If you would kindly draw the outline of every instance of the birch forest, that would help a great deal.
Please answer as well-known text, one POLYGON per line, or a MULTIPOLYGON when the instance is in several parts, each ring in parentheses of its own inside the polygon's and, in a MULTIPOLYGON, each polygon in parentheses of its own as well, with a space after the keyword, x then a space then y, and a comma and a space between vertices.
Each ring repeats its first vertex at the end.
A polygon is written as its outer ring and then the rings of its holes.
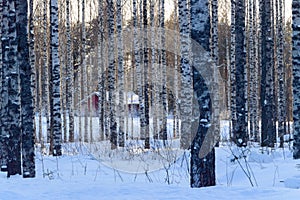
POLYGON ((265 155, 277 149, 290 149, 294 159, 300 159, 300 0, 105 0, 0 0, 0 149, 0 170, 7 173, 7 177, 20 174, 25 178, 34 178, 36 174, 36 154, 58 157, 75 154, 85 149, 96 159, 117 170, 133 173, 144 173, 149 178, 148 173, 161 168, 170 174, 173 163, 180 162, 189 178, 190 187, 195 188, 217 185, 216 164, 216 148, 235 147, 237 152, 232 151, 233 161, 239 162, 249 148, 257 148, 265 155))

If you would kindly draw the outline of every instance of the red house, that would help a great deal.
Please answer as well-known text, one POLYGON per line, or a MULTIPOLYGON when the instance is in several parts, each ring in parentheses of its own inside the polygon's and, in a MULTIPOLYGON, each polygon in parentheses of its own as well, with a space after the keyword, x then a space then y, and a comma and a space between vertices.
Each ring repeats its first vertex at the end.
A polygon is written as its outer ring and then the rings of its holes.
MULTIPOLYGON (((81 101, 80 102, 81 108, 81 112, 77 113, 77 115, 79 115, 83 116, 86 114, 89 116, 98 116, 99 114, 99 105, 98 107, 99 99, 99 92, 93 92, 87 97, 81 101)), ((127 92, 127 103, 129 115, 133 117, 138 116, 139 104, 139 97, 135 93, 130 91, 131 92, 127 92)), ((125 101, 125 96, 124 99, 125 101)))

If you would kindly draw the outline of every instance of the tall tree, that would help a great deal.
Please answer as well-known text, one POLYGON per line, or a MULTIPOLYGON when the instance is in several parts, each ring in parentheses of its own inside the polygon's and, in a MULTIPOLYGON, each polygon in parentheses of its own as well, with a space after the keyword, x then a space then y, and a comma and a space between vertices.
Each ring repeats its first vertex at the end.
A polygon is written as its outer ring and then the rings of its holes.
POLYGON ((122 2, 121 0, 117 0, 116 4, 117 8, 117 33, 118 43, 117 41, 118 49, 117 47, 118 55, 118 81, 119 99, 119 103, 118 107, 119 113, 119 146, 124 147, 125 140, 124 127, 125 129, 124 122, 124 61, 123 50, 123 46, 122 21, 123 23, 122 16, 122 2))
POLYGON ((103 0, 99 0, 98 5, 98 21, 99 25, 98 34, 98 51, 97 55, 98 61, 98 86, 99 98, 98 105, 99 125, 99 129, 100 141, 104 140, 104 106, 105 92, 103 84, 104 84, 104 60, 103 62, 104 54, 104 21, 103 0))
POLYGON ((51 115, 51 135, 53 142, 52 146, 53 152, 53 156, 58 156, 62 155, 61 144, 62 137, 61 122, 61 115, 60 92, 60 67, 58 47, 59 46, 58 31, 58 0, 50 0, 50 40, 51 40, 50 44, 50 48, 51 78, 51 84, 50 82, 51 88, 51 107, 50 111, 51 115))
POLYGON ((8 130, 8 161, 7 165, 8 171, 7 175, 8 177, 12 175, 19 174, 21 175, 21 131, 20 122, 21 118, 20 113, 21 106, 20 97, 20 93, 19 89, 20 85, 19 68, 17 60, 17 52, 18 50, 16 24, 16 5, 14 0, 9 0, 8 3, 9 14, 8 25, 9 50, 8 57, 8 74, 6 78, 8 79, 8 91, 7 118, 7 122, 6 126, 8 130))
POLYGON ((276 142, 275 115, 275 108, 274 85, 274 48, 272 15, 272 11, 273 7, 272 4, 272 0, 261 0, 260 5, 261 13, 260 11, 261 23, 261 71, 261 113, 262 126, 261 133, 262 137, 261 141, 263 146, 274 147, 274 143, 276 142))
MULTIPOLYGON (((191 20, 193 26, 196 27, 199 23, 203 22, 203 18, 197 18, 196 16, 199 12, 200 7, 196 1, 191 1, 191 14, 189 8, 189 1, 185 0, 178 0, 179 12, 179 16, 180 38, 180 51, 181 59, 180 57, 181 73, 181 86, 182 88, 180 96, 180 106, 181 128, 181 137, 180 142, 181 148, 187 149, 190 148, 191 140, 191 135, 190 133, 191 129, 192 101, 193 95, 192 88, 193 84, 192 75, 191 58, 190 33, 192 38, 195 37, 200 37, 195 29, 195 31, 191 33, 190 26, 191 20), (189 19, 192 14, 192 20, 189 19)), ((207 6, 204 2, 205 8, 203 9, 207 12, 207 6)))
POLYGON ((300 159, 300 92, 299 94, 300 86, 300 33, 300 1, 298 0, 293 0, 292 5, 292 9, 293 21, 292 25, 293 31, 292 43, 293 45, 292 54, 293 62, 292 60, 293 68, 293 96, 293 110, 294 130, 294 147, 293 145, 294 150, 293 155, 294 159, 300 159))
POLYGON ((236 98, 236 92, 237 94, 236 87, 236 75, 235 77, 236 71, 236 64, 235 43, 235 32, 236 34, 235 28, 236 18, 235 20, 236 6, 236 0, 231 0, 231 37, 230 56, 230 104, 230 114, 231 124, 230 135, 232 140, 234 140, 234 136, 236 135, 236 131, 235 128, 237 123, 236 98))
POLYGON ((7 54, 8 52, 6 46, 8 46, 8 36, 7 38, 8 30, 8 5, 6 0, 2 0, 0 1, 1 5, 0 4, 1 14, 0 12, 1 20, 0 22, 1 26, 1 64, 0 62, 1 68, 1 116, 0 121, 1 119, 0 140, 0 163, 1 171, 7 171, 7 154, 6 141, 8 133, 7 134, 7 129, 3 126, 6 122, 6 118, 5 116, 6 112, 7 100, 7 86, 5 77, 7 76, 7 54))
POLYGON ((286 103, 285 82, 285 78, 284 73, 285 75, 284 59, 283 55, 284 45, 284 15, 283 10, 284 12, 283 6, 284 8, 283 1, 281 0, 276 0, 276 9, 277 13, 276 18, 276 26, 277 34, 276 32, 277 38, 276 42, 277 68, 277 75, 278 85, 277 89, 278 101, 277 111, 278 121, 278 137, 280 137, 280 147, 283 147, 284 140, 284 136, 286 131, 286 127, 285 123, 286 119, 286 103))
POLYGON ((45 107, 45 113, 47 125, 47 143, 51 143, 51 119, 50 121, 51 114, 50 109, 51 101, 50 96, 51 90, 50 92, 51 87, 50 80, 51 79, 50 74, 51 70, 50 69, 51 67, 49 51, 50 53, 50 45, 47 45, 49 41, 48 36, 50 32, 49 28, 48 27, 48 17, 47 19, 48 11, 48 7, 47 0, 44 0, 43 5, 44 3, 43 22, 43 55, 45 74, 44 73, 45 79, 45 97, 46 95, 45 102, 46 106, 45 107))
POLYGON ((235 131, 233 137, 234 142, 239 146, 246 146, 248 140, 247 129, 246 112, 247 114, 246 107, 247 109, 246 102, 246 88, 245 83, 246 78, 245 73, 246 59, 245 46, 246 48, 245 37, 245 0, 236 0, 235 21, 235 53, 236 75, 235 79, 236 81, 236 110, 237 122, 234 127, 235 131))
POLYGON ((114 48, 114 32, 115 28, 114 17, 115 12, 114 11, 114 2, 113 0, 109 0, 107 5, 108 13, 108 29, 109 27, 108 34, 108 93, 109 109, 110 127, 110 131, 111 131, 110 135, 111 149, 116 149, 117 147, 117 126, 115 112, 115 69, 114 48))
POLYGON ((147 0, 143 0, 143 35, 144 33, 143 40, 144 46, 143 50, 144 58, 144 84, 144 99, 145 97, 144 104, 144 116, 145 114, 143 125, 145 136, 145 148, 148 149, 150 148, 150 135, 149 116, 149 69, 149 61, 148 57, 149 57, 148 35, 147 32, 148 34, 147 28, 148 30, 148 18, 147 11, 148 13, 147 4, 147 0))
POLYGON ((72 64, 71 49, 71 40, 70 21, 70 0, 66 0, 66 24, 67 44, 67 62, 66 60, 67 68, 67 100, 66 98, 67 104, 67 108, 69 119, 69 124, 68 122, 69 128, 68 127, 69 132, 69 142, 74 142, 74 109, 73 111, 74 105, 74 90, 73 92, 74 84, 74 73, 72 64))
MULTIPOLYGON (((19 1, 16 1, 17 25, 18 49, 18 61, 20 69, 20 81, 21 103, 21 120, 22 142, 22 154, 23 178, 31 178, 35 177, 35 164, 34 141, 34 94, 34 84, 32 79, 33 75, 33 65, 30 65, 29 51, 28 36, 29 35, 27 27, 28 26, 27 13, 27 0, 23 0, 19 1)), ((31 0, 30 3, 34 3, 31 0)))
POLYGON ((88 98, 88 94, 87 87, 88 87, 87 82, 87 74, 86 55, 86 28, 85 24, 86 22, 85 18, 86 12, 85 6, 86 2, 85 0, 82 0, 82 14, 82 35, 81 39, 82 43, 81 50, 82 66, 81 66, 83 70, 82 69, 82 73, 83 95, 82 100, 85 99, 84 107, 84 142, 88 142, 88 111, 88 99, 86 99, 84 98, 88 98))
MULTIPOLYGON (((215 151, 212 146, 215 141, 214 139, 209 141, 205 140, 207 136, 209 128, 212 122, 212 102, 211 95, 207 83, 195 66, 201 66, 202 64, 198 57, 197 52, 192 52, 195 54, 194 56, 193 81, 193 88, 196 95, 199 106, 200 116, 199 120, 199 124, 197 132, 194 137, 191 146, 191 168, 190 175, 191 179, 190 181, 191 187, 200 187, 211 186, 215 185, 215 151), (202 154, 201 151, 204 146, 212 149, 206 154, 202 154)), ((210 52, 210 22, 209 5, 209 1, 205 0, 198 1, 196 0, 191 0, 191 36, 193 40, 200 44, 203 50, 207 52, 208 56, 210 52)), ((185 75, 184 70, 182 75, 185 75)))

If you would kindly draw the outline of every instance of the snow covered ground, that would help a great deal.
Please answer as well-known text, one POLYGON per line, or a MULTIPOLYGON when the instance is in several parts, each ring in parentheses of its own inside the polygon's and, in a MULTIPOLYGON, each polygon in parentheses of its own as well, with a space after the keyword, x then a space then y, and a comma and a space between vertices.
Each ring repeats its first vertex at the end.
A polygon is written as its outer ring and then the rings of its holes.
POLYGON ((293 160, 292 155, 288 149, 284 151, 280 149, 263 153, 261 148, 251 147, 242 151, 233 147, 224 146, 216 149, 217 179, 217 186, 205 188, 189 188, 189 179, 186 165, 187 155, 183 154, 178 155, 176 162, 169 165, 162 165, 162 168, 149 172, 144 171, 139 173, 118 171, 95 158, 96 157, 88 152, 90 148, 80 144, 64 146, 64 155, 57 158, 49 156, 42 156, 41 151, 37 150, 36 160, 37 174, 35 179, 24 179, 19 176, 14 176, 8 179, 5 173, 0 173, 0 200, 47 199, 110 199, 131 199, 165 199, 231 199, 255 200, 260 199, 299 199, 300 195, 300 160, 293 160), (243 169, 251 176, 252 186, 243 169), (235 160, 233 154, 239 159, 235 160))
MULTIPOLYGON (((91 199, 100 200, 104 199, 111 200, 135 199, 140 200, 157 200, 208 199, 240 199, 247 200, 270 199, 274 200, 291 199, 300 199, 300 160, 293 160, 288 145, 284 150, 280 149, 273 150, 260 148, 253 145, 246 149, 239 149, 229 144, 223 143, 216 150, 216 180, 217 186, 205 188, 190 188, 188 168, 189 158, 189 152, 185 152, 179 149, 179 139, 177 137, 167 142, 168 148, 152 148, 156 147, 162 147, 162 143, 155 143, 152 139, 151 150, 143 150, 142 146, 143 142, 138 140, 126 141, 126 146, 122 149, 111 151, 109 142, 96 142, 92 144, 63 144, 63 156, 57 158, 44 154, 45 150, 37 146, 36 155, 36 165, 37 173, 35 179, 24 179, 20 176, 13 176, 7 180, 6 173, 0 172, 0 200, 49 199, 82 199, 87 200, 91 199)), ((222 140, 228 139, 228 121, 221 121, 221 134, 222 140)), ((97 119, 93 119, 93 135, 97 138, 97 119)), ((172 137, 172 122, 168 118, 168 135, 172 137)), ((46 122, 44 118, 42 127, 46 133, 46 122)), ((133 120, 132 127, 138 126, 133 120)), ((76 134, 78 137, 78 127, 75 127, 76 134)), ((128 137, 136 136, 132 134, 128 137)))

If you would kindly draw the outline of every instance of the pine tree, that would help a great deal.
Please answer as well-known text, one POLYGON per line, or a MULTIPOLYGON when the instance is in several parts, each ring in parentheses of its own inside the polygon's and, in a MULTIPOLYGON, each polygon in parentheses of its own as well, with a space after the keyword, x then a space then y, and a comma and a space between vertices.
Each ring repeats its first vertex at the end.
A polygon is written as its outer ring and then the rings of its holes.
POLYGON ((32 80, 33 74, 33 64, 31 67, 30 62, 29 54, 28 35, 27 26, 28 22, 27 17, 27 0, 17 1, 16 7, 17 19, 17 26, 18 48, 18 61, 20 69, 20 78, 21 106, 21 120, 22 142, 22 154, 23 178, 31 178, 35 177, 35 164, 34 141, 34 101, 33 103, 34 95, 34 85, 32 80))
POLYGON ((62 133, 61 126, 61 115, 60 92, 60 67, 58 47, 59 46, 58 31, 58 0, 50 0, 50 24, 51 22, 50 28, 51 50, 50 48, 51 72, 51 91, 50 89, 51 95, 51 111, 50 109, 51 117, 51 135, 53 143, 52 147, 53 149, 53 156, 58 156, 62 155, 61 146, 62 133))
POLYGON ((293 45, 292 54, 293 62, 292 60, 293 68, 293 109, 294 131, 294 141, 293 145, 294 150, 293 155, 294 159, 299 159, 300 157, 300 95, 299 97, 300 93, 299 94, 300 88, 300 35, 300 4, 299 0, 293 0, 292 5, 292 9, 293 21, 292 25, 293 31, 292 43, 293 45))

